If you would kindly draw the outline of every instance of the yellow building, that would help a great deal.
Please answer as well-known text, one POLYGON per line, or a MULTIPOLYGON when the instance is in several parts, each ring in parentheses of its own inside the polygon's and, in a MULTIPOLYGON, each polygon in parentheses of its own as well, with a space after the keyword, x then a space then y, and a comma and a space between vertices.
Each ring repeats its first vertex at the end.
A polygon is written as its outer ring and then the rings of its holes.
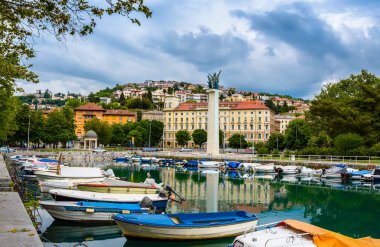
MULTIPOLYGON (((243 134, 248 142, 259 141, 266 142, 269 138, 271 133, 275 132, 274 112, 256 99, 255 101, 231 102, 219 102, 219 128, 224 132, 224 136, 222 142, 227 143, 228 138, 237 133, 243 134)), ((194 103, 183 103, 179 104, 179 100, 172 97, 165 100, 164 117, 164 142, 166 147, 174 148, 178 147, 175 137, 176 132, 180 130, 187 130, 191 133, 197 129, 203 129, 207 130, 207 120, 208 102, 194 103)), ((194 147, 194 143, 190 141, 188 147, 194 147)))
POLYGON ((104 121, 111 125, 117 123, 124 124, 130 122, 136 122, 136 114, 130 112, 126 110, 113 110, 115 109, 108 110, 104 109, 100 106, 94 103, 88 103, 78 107, 74 109, 75 113, 75 126, 76 124, 75 132, 79 139, 85 134, 84 128, 85 122, 95 117, 102 121, 104 121))
POLYGON ((163 122, 163 113, 162 111, 158 111, 154 110, 155 111, 147 111, 142 113, 142 120, 154 120, 158 121, 163 122))

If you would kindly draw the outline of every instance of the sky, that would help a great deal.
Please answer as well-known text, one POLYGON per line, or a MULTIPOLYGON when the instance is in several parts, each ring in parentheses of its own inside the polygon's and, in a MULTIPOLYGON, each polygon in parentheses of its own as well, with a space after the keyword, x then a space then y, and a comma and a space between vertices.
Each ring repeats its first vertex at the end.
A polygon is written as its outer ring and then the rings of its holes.
POLYGON ((258 92, 280 93, 310 99, 319 93, 324 84, 346 78, 365 69, 380 77, 380 0, 307 0, 303 1, 283 0, 264 1, 260 0, 175 0, 145 0, 153 12, 152 18, 147 19, 140 17, 142 25, 137 26, 124 17, 118 16, 105 17, 100 20, 93 34, 84 38, 68 37, 65 43, 58 42, 54 37, 45 34, 35 43, 36 57, 32 60, 33 70, 40 75, 40 83, 36 85, 29 83, 19 82, 26 92, 33 92, 38 89, 48 89, 54 92, 72 92, 86 95, 104 88, 131 82, 143 82, 147 80, 171 80, 198 83, 207 83, 207 75, 221 70, 220 81, 223 86, 258 92))

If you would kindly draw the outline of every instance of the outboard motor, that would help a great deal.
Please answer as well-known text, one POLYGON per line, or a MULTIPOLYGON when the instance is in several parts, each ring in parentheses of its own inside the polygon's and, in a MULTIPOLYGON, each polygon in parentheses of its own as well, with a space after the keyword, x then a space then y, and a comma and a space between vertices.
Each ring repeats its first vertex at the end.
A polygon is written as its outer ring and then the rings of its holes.
POLYGON ((149 208, 149 211, 153 213, 156 213, 156 209, 153 204, 153 202, 149 197, 145 196, 140 202, 139 204, 141 208, 149 208))

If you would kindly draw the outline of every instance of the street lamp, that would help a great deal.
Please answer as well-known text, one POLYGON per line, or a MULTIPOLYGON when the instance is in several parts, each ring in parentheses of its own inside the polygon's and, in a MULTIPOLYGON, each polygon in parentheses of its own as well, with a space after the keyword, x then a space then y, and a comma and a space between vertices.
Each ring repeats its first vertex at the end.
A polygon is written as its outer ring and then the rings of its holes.
POLYGON ((29 147, 30 133, 30 120, 31 116, 29 115, 28 127, 27 142, 27 153, 29 151, 29 147))
POLYGON ((151 146, 151 124, 152 120, 150 118, 150 124, 149 137, 149 149, 151 146))

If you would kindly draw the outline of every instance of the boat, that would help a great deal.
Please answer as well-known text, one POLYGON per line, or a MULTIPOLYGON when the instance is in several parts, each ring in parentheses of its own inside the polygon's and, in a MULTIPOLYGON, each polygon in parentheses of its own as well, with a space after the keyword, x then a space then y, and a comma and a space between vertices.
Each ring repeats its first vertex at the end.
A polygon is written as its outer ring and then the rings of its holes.
POLYGON ((376 247, 380 246, 380 239, 375 239, 367 237, 356 239, 339 234, 307 223, 295 220, 284 220, 284 221, 253 227, 247 230, 244 234, 237 237, 229 247, 253 247, 270 246, 293 247, 297 247, 336 246, 352 247, 357 246, 376 247), (263 230, 255 231, 256 229, 263 227, 263 230))
POLYGON ((76 189, 76 184, 71 181, 67 180, 48 180, 39 183, 40 191, 43 193, 47 193, 52 189, 76 189))
POLYGON ((342 173, 341 176, 342 180, 360 180, 363 175, 373 174, 372 173, 372 171, 366 170, 361 170, 363 171, 358 171, 342 173))
POLYGON ((295 176, 302 177, 308 177, 313 176, 317 173, 316 172, 314 169, 305 167, 304 166, 300 168, 299 173, 295 176))
POLYGON ((118 157, 114 157, 113 160, 116 162, 127 162, 128 160, 128 158, 124 156, 116 156, 118 157))
POLYGON ((287 176, 283 177, 280 181, 286 183, 298 183, 299 181, 297 177, 291 176, 287 176))
POLYGON ((153 204, 157 209, 164 210, 166 206, 168 199, 165 193, 165 196, 157 194, 118 194, 104 193, 100 193, 85 191, 74 190, 56 189, 50 189, 49 194, 57 201, 95 201, 99 202, 132 203, 136 203, 140 202, 143 198, 147 196, 151 199, 153 204))
POLYGON ((200 161, 198 165, 199 168, 219 168, 221 164, 221 162, 211 161, 200 161))
POLYGON ((285 175, 289 175, 294 174, 295 176, 295 174, 299 173, 300 169, 299 167, 295 166, 282 166, 281 169, 281 174, 285 175))
POLYGON ((362 175, 361 180, 365 181, 366 182, 372 182, 376 183, 380 182, 380 169, 378 168, 376 169, 374 169, 371 174, 362 175))
POLYGON ((78 183, 76 186, 78 190, 85 191, 97 192, 102 193, 127 194, 153 194, 157 193, 157 191, 161 186, 156 184, 153 179, 147 178, 144 183, 137 183, 105 178, 102 182, 94 183, 78 183))
POLYGON ((236 169, 240 170, 249 171, 254 171, 254 168, 258 166, 262 166, 261 165, 260 163, 241 163, 239 167, 236 169))
POLYGON ((92 202, 80 201, 76 202, 68 201, 40 201, 39 203, 53 218, 61 220, 80 222, 95 222, 113 222, 112 216, 116 214, 144 213, 148 213, 150 209, 143 207, 137 203, 118 203, 96 202, 92 202))
POLYGON ((249 216, 245 211, 233 211, 231 212, 203 213, 191 213, 150 215, 144 214, 136 215, 138 214, 118 214, 113 217, 125 237, 130 238, 156 239, 167 240, 189 240, 210 239, 236 236, 243 233, 247 228, 256 226, 258 220, 256 215, 249 216))
POLYGON ((300 182, 306 184, 319 184, 321 183, 321 179, 316 177, 304 177, 303 179, 302 177, 300 182))
POLYGON ((226 168, 226 169, 230 170, 234 170, 238 168, 239 167, 241 163, 236 161, 227 161, 225 162, 226 168))
POLYGON ((257 173, 277 173, 276 168, 274 164, 275 163, 271 163, 269 164, 263 165, 254 167, 254 171, 257 173))
POLYGON ((336 165, 328 169, 322 169, 322 172, 321 177, 324 178, 328 178, 326 179, 333 178, 341 178, 341 174, 344 173, 348 172, 346 165, 342 164, 338 165, 336 165))
POLYGON ((91 182, 100 181, 104 179, 104 175, 102 173, 101 169, 97 167, 61 167, 60 170, 55 173, 47 171, 35 171, 34 174, 36 175, 39 182, 43 182, 49 180, 69 180, 73 182, 91 182))
POLYGON ((199 161, 197 160, 190 160, 188 161, 183 165, 188 168, 189 167, 198 167, 199 161))
POLYGON ((131 158, 132 162, 141 162, 141 157, 139 156, 132 156, 131 158))

